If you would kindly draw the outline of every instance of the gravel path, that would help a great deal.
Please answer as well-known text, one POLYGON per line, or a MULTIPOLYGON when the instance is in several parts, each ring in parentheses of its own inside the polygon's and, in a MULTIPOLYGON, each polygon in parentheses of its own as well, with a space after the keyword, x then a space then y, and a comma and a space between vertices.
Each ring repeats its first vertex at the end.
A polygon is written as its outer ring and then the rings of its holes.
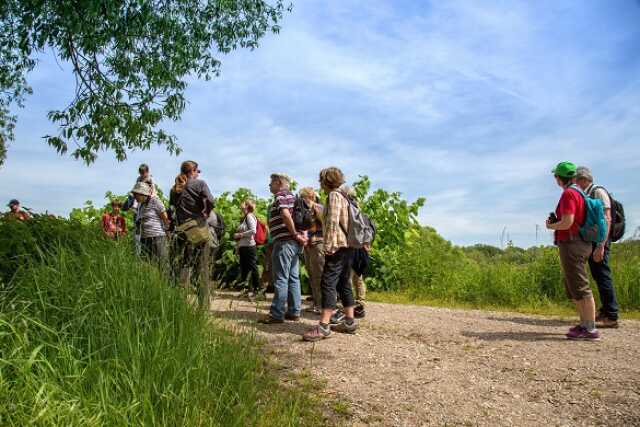
POLYGON ((346 425, 374 425, 397 426, 438 425, 492 426, 499 425, 532 426, 614 425, 625 426, 640 425, 640 321, 624 321, 620 329, 602 330, 603 338, 600 342, 576 342, 565 340, 564 333, 573 324, 570 320, 529 315, 372 303, 367 304, 367 318, 361 321, 357 335, 333 334, 332 338, 313 344, 300 341, 303 331, 318 320, 308 313, 302 322, 279 325, 259 325, 254 321, 268 310, 268 303, 254 304, 237 300, 231 293, 220 294, 213 307, 216 315, 243 327, 254 328, 281 365, 295 371, 305 371, 327 384, 322 393, 333 404, 336 411, 348 414, 346 425))

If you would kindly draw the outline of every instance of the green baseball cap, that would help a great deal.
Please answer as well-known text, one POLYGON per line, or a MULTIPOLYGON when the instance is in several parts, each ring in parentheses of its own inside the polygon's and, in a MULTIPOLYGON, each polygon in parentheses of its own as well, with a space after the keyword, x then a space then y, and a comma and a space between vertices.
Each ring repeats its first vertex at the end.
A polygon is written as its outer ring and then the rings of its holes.
POLYGON ((564 161, 559 163, 552 171, 553 174, 562 178, 572 178, 576 176, 577 166, 573 163, 568 161, 564 161))

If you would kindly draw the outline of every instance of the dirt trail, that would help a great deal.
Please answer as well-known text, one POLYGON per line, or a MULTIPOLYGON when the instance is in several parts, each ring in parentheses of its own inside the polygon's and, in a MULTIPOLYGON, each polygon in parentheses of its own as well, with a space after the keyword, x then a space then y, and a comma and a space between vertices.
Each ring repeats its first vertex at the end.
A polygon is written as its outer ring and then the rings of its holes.
POLYGON ((326 383, 323 394, 337 403, 335 409, 350 413, 347 424, 356 425, 414 426, 419 425, 501 425, 530 426, 614 425, 625 426, 640 425, 640 321, 624 321, 620 329, 602 330, 603 338, 600 342, 576 342, 565 340, 564 333, 573 323, 562 319, 516 314, 371 303, 367 304, 367 318, 361 321, 357 335, 333 334, 332 338, 313 344, 301 342, 301 333, 317 321, 317 317, 306 313, 303 322, 278 325, 257 325, 254 320, 268 311, 268 303, 255 304, 236 300, 232 294, 221 294, 214 304, 215 315, 255 329, 281 364, 295 371, 306 369, 316 378, 326 383))

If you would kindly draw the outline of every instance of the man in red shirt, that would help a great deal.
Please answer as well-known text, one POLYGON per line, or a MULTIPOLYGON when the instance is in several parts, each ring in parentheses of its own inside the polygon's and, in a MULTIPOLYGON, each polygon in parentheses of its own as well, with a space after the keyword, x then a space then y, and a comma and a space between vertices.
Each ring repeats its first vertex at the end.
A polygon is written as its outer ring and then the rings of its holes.
POLYGON ((560 162, 553 171, 557 184, 564 189, 555 212, 556 218, 550 217, 546 223, 547 228, 555 231, 555 242, 558 246, 567 294, 575 303, 580 319, 580 324, 570 329, 566 336, 570 339, 597 340, 601 337, 595 326, 595 304, 586 269, 588 260, 592 252, 592 245, 581 238, 579 230, 585 219, 586 212, 584 195, 575 185, 576 165, 570 162, 560 162))
POLYGON ((105 235, 115 240, 117 240, 120 236, 124 236, 127 232, 125 219, 120 213, 121 203, 115 200, 111 202, 112 212, 103 214, 102 219, 102 227, 105 235))

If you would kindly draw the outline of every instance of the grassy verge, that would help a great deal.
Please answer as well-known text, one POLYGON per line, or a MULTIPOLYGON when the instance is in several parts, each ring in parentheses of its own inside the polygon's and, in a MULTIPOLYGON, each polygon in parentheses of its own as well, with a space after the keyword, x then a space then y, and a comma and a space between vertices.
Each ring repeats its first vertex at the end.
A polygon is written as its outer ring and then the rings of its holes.
MULTIPOLYGON (((513 312, 527 314, 568 317, 572 317, 576 314, 575 309, 571 306, 548 302, 535 305, 531 304, 512 307, 493 305, 486 303, 472 303, 462 302, 451 299, 441 299, 431 298, 424 296, 417 296, 409 292, 376 292, 372 291, 367 293, 367 300, 374 302, 413 305, 417 305, 446 308, 474 310, 485 310, 501 312, 513 312)), ((640 320, 640 311, 624 311, 620 314, 622 319, 631 319, 640 320)))
POLYGON ((128 246, 81 233, 80 240, 68 246, 60 232, 75 233, 73 224, 37 221, 23 229, 8 230, 0 223, 0 236, 9 230, 38 237, 36 244, 16 254, 21 263, 4 264, 2 290, 0 297, 0 425, 106 425, 273 426, 318 425, 324 423, 312 409, 316 407, 310 391, 285 386, 274 376, 251 335, 238 335, 211 324, 209 317, 186 303, 184 295, 172 288, 159 270, 134 258, 128 246), (43 241, 46 251, 36 250, 29 255, 29 250, 37 247, 43 232, 49 235, 50 241, 43 241))

